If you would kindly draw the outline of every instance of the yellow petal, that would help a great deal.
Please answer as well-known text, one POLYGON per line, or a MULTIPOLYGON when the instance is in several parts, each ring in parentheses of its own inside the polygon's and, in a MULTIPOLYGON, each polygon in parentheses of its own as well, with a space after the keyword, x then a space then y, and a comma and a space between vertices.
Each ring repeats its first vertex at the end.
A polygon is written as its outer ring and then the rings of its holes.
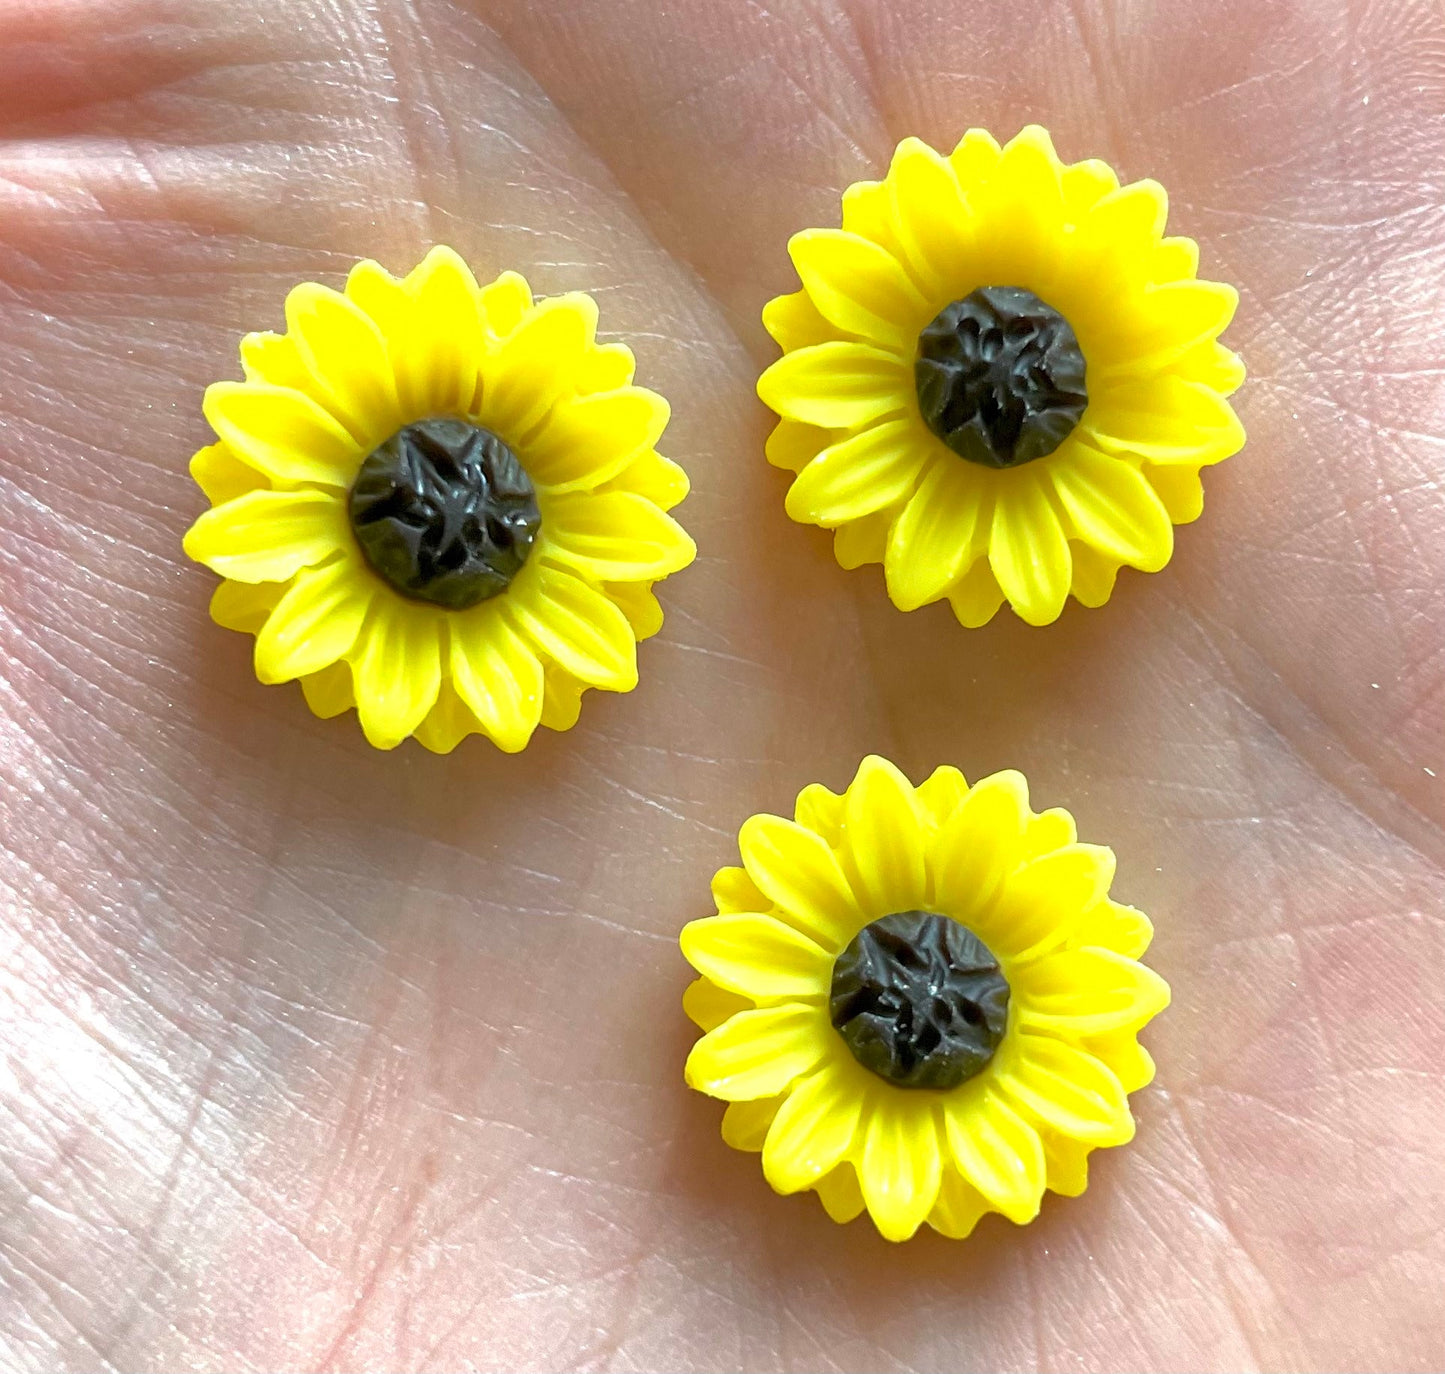
POLYGON ((1243 383, 1246 374, 1242 358, 1216 340, 1206 340, 1186 352, 1172 364, 1171 371, 1184 379, 1206 386, 1223 395, 1229 395, 1243 383))
POLYGON ((639 455, 654 448, 666 427, 671 412, 663 397, 639 387, 565 401, 552 410, 544 426, 522 450, 524 466, 537 483, 557 493, 595 487, 613 479, 639 455))
POLYGON ((791 353, 769 367, 758 381, 758 394, 765 404, 785 418, 825 428, 848 430, 875 422, 891 414, 906 412, 912 390, 911 371, 899 356, 869 345, 849 342, 824 343, 791 353))
POLYGON ((1000 1081, 1007 1094, 1033 1119, 1054 1130, 1098 1146, 1120 1145, 1133 1137, 1134 1124, 1126 1096, 1117 1078, 1095 1057, 1050 1036, 1019 1033, 1017 1056, 1000 1081))
POLYGON ((816 1183, 816 1190, 827 1213, 834 1222, 844 1224, 853 1220, 863 1212, 865 1206, 855 1169, 851 1163, 843 1162, 816 1183))
POLYGON ((967 628, 979 628, 990 621, 1003 603, 1004 596, 987 558, 979 558, 951 589, 948 594, 949 604, 960 624, 967 628))
POLYGON ((556 731, 565 731, 574 727, 580 717, 581 699, 587 687, 553 664, 544 667, 544 687, 541 724, 547 728, 556 731))
POLYGON ((664 619, 661 605, 647 583, 609 583, 602 589, 605 595, 617 605, 626 618, 636 639, 640 642, 656 634, 661 629, 664 619))
POLYGON ((405 281, 411 307, 402 312, 389 339, 389 351, 401 405, 412 416, 469 412, 477 390, 483 340, 477 284, 469 268, 454 251, 440 246, 432 249, 405 281))
POLYGON ((601 490, 626 492, 645 498, 664 511, 669 511, 686 497, 690 489, 689 477, 681 466, 650 448, 635 457, 601 490))
POLYGON ((774 1096, 785 1091, 794 1080, 812 1070, 825 1056, 829 1048, 826 1036, 833 1034, 825 1015, 813 1006, 786 1005, 741 1011, 699 1040, 688 1057, 684 1074, 690 1087, 730 1102, 774 1096))
POLYGON ((1136 455, 1158 464, 1180 463, 1195 467, 1219 462, 1239 451, 1245 440, 1244 430, 1231 406, 1218 392, 1203 384, 1176 376, 1165 375, 1108 388, 1095 398, 1080 428, 1093 442, 1109 453, 1136 455))
POLYGON ((843 230, 861 237, 879 246, 897 258, 901 258, 903 250, 894 233, 891 209, 891 195, 885 182, 859 182, 848 187, 843 194, 841 222, 843 230))
POLYGON ((302 678, 301 685, 309 710, 322 719, 329 719, 355 707, 352 670, 347 662, 338 662, 318 672, 302 678))
POLYGON ((845 1067, 827 1064, 797 1084, 783 1101, 770 1126, 762 1152, 762 1168, 767 1181, 778 1193, 787 1194, 810 1188, 848 1156, 858 1134, 864 1098, 857 1085, 855 1075, 845 1067))
POLYGON ((542 301, 522 321, 484 363, 481 412, 483 422, 497 427, 518 445, 559 400, 565 380, 573 375, 594 342, 598 310, 592 298, 576 292, 542 301))
POLYGON ((759 914, 726 914, 695 920, 683 926, 680 938, 682 953, 696 969, 719 986, 759 1002, 780 999, 803 1000, 826 997, 830 987, 833 957, 806 936, 775 918, 759 914))
MULTIPOLYGON (((1027 286, 1046 297, 1057 274, 1063 240, 1063 203, 1059 163, 1047 133, 1036 124, 1025 128, 1003 148, 1001 159, 976 203, 981 213, 980 258, 996 280, 1027 286)), ((967 182, 960 178, 968 195, 967 182)))
POLYGON ((1146 914, 1132 907, 1106 900, 1098 903, 1080 920, 1073 936, 1079 945, 1103 947, 1135 960, 1146 951, 1152 939, 1153 926, 1146 914))
POLYGON ((268 331, 248 333, 241 339, 239 351, 246 382, 263 384, 300 392, 326 409, 329 403, 329 394, 303 362, 295 340, 287 336, 268 331))
POLYGON ((990 908, 1007 877, 1020 863, 1020 847, 1028 810, 1027 783, 1021 774, 1010 769, 979 780, 938 829, 931 843, 930 864, 934 878, 936 902, 943 911, 962 921, 990 908))
POLYGON ((746 869, 736 866, 725 866, 716 872, 711 882, 711 894, 719 914, 743 912, 766 912, 770 906, 770 901, 753 882, 746 869))
POLYGON ((265 489, 268 485, 264 476, 234 458, 224 444, 216 443, 201 449, 191 459, 189 469, 192 477, 213 505, 219 505, 255 490, 265 489))
POLYGON ((479 289, 479 306, 484 331, 493 342, 498 341, 510 335, 522 322, 534 305, 532 293, 526 279, 516 272, 508 271, 479 289))
POLYGON ((1087 1189, 1088 1175, 1088 1157, 1094 1146, 1051 1131, 1043 1135, 1047 1186, 1051 1190, 1063 1196, 1072 1197, 1080 1196, 1087 1189))
POLYGON ((546 554, 587 578, 600 581, 637 581, 664 577, 692 563, 697 548, 684 529, 649 500, 629 493, 615 492, 552 497, 546 504, 542 529, 546 554))
POLYGON ((895 515, 894 510, 884 510, 847 523, 835 532, 834 543, 835 558, 842 568, 851 570, 869 563, 884 563, 889 534, 895 515))
POLYGON ((920 140, 907 137, 896 149, 887 179, 894 232, 916 277, 932 292, 946 295, 964 276, 975 244, 969 229, 970 213, 950 162, 920 140))
POLYGON ((449 669, 452 683, 464 703, 474 713, 486 734, 504 752, 515 753, 525 747, 540 722, 544 692, 543 669, 537 658, 501 615, 485 604, 475 611, 453 619, 449 626, 449 669))
POLYGON ((408 296, 402 284, 375 261, 363 259, 350 270, 343 293, 373 320, 384 338, 389 337, 394 331, 402 314, 409 306, 408 296))
POLYGON ((865 758, 846 794, 844 841, 862 885, 861 897, 866 910, 880 917, 889 913, 921 908, 928 901, 923 818, 908 779, 891 763, 877 755, 865 758))
POLYGON ((940 765, 916 790, 916 798, 926 817, 936 825, 941 825, 951 816, 967 795, 969 788, 962 771, 951 765, 940 765))
POLYGON ((1118 188, 1117 176, 1107 164, 1097 159, 1086 159, 1063 168, 1060 177, 1066 217, 1074 224, 1081 220, 1098 201, 1118 188))
POLYGON ((504 610, 511 623, 537 649, 582 683, 614 691, 630 691, 637 684, 636 641, 624 614, 609 598, 567 572, 539 565, 523 596, 515 583, 506 596, 504 610))
POLYGON ((1166 565, 1173 553, 1173 526, 1160 498, 1141 473, 1120 458, 1109 457, 1081 442, 1069 446, 1067 459, 1049 467, 1049 476, 1072 532, 1105 557, 1150 572, 1157 571, 1166 565))
POLYGON ((952 1159, 961 1175, 994 1207, 1017 1224, 1025 1224, 1038 1214, 1045 1182, 1045 1161, 1039 1133, 990 1088, 947 1095, 943 1103, 947 1140, 952 1159))
POLYGON ((349 534, 341 501, 331 493, 308 490, 294 492, 263 490, 252 492, 209 510, 197 519, 185 536, 184 547, 188 556, 228 578, 244 582, 286 581, 302 568, 321 562, 347 546, 349 534))
POLYGON ((374 585, 370 577, 360 571, 350 559, 343 558, 322 567, 301 572, 271 614, 256 638, 254 653, 256 674, 262 683, 278 683, 317 672, 350 653, 373 598, 374 585))
POLYGON ((1199 264, 1199 252, 1197 242, 1186 237, 1170 237, 1162 240, 1154 250, 1149 262, 1149 275, 1151 280, 1158 283, 1191 279, 1196 276, 1199 264))
POLYGON ((786 420, 781 420, 774 428, 766 442, 765 453, 770 465, 795 473, 799 472, 831 442, 831 431, 786 420))
POLYGON ((630 348, 622 343, 595 346, 587 351, 575 375, 575 385, 578 393, 583 395, 621 389, 632 385, 635 381, 636 363, 630 348))
POLYGON ((1167 216, 1168 202, 1164 187, 1152 180, 1140 180, 1114 191, 1099 200, 1079 226, 1078 234, 1085 254, 1090 256, 1095 270, 1107 256, 1129 264, 1133 272, 1146 271, 1161 240, 1167 216))
POLYGON ((798 824, 817 833, 831 846, 835 846, 840 842, 844 819, 845 797, 832 792, 821 784, 814 783, 803 788, 795 801, 794 818, 798 824))
POLYGON ((287 296, 285 305, 288 333, 317 387, 325 393, 329 408, 366 450, 383 441, 399 428, 401 420, 394 378, 385 340, 370 316, 344 295, 309 281, 296 286, 287 296))
POLYGON ((950 161, 965 195, 991 177, 997 169, 1002 153, 998 143, 986 130, 973 128, 966 132, 950 156, 950 161))
POLYGON ((371 616, 360 634, 352 662, 359 719, 369 743, 383 750, 396 747, 415 730, 437 699, 440 682, 440 614, 409 602, 383 595, 374 599, 371 616))
POLYGON ((478 723, 475 716, 461 700, 452 685, 444 676, 439 688, 437 701, 415 730, 414 739, 432 753, 443 755, 453 752, 465 738, 478 732, 478 723))
POLYGON ((1066 809, 1055 807, 1029 818, 1026 826, 1022 844, 1022 858, 1030 859, 1074 843, 1077 839, 1077 831, 1073 817, 1066 809))
POLYGON ((1169 1003, 1169 986, 1150 969, 1130 959, 1103 949, 1068 950, 1030 964, 1014 979, 1013 993, 1021 1023, 1047 1031, 1074 1036, 1085 1036, 1141 1027, 1169 1003))
POLYGON ((1139 1042, 1135 1031, 1126 1031, 1085 1038, 1080 1043, 1080 1047, 1102 1063, 1112 1073, 1126 1093, 1138 1090, 1152 1081, 1155 1071, 1154 1060, 1139 1042))
POLYGON ((920 473, 929 449, 920 441, 915 423, 905 418, 874 426, 821 450, 802 470, 787 494, 786 512, 795 521, 833 527, 895 505, 906 497, 920 473))
POLYGON ((779 1096, 762 1099, 729 1103, 724 1113, 721 1132, 724 1142, 733 1149, 757 1153, 762 1149, 770 1125, 784 1099, 779 1096))
POLYGON ((842 230, 810 229, 794 235, 788 247, 803 286, 824 317, 842 331, 905 353, 913 347, 919 329, 927 318, 926 307, 916 287, 896 258, 874 242, 842 230))
POLYGON ((863 1135, 863 1146, 859 1172, 861 1189, 869 1211, 880 1233, 887 1239, 898 1242, 910 1238, 935 1206, 941 1182, 942 1156, 938 1125, 929 1102, 899 1101, 907 1095, 902 1092, 878 1097, 869 1113, 863 1135))
POLYGON ((1073 844, 1033 859, 1009 874, 989 923, 990 943, 996 952, 1017 959, 1032 957, 1058 947, 1074 935, 1083 916, 1104 900, 1115 873, 1115 860, 1112 850, 1101 846, 1073 844))
POLYGON ((236 458, 272 478, 284 482, 310 482, 345 488, 352 482, 365 454, 343 426, 312 400, 298 392, 262 384, 221 382, 208 386, 203 403, 205 417, 236 458))
POLYGON ((1097 607, 1104 605, 1112 595, 1120 565, 1118 560, 1081 542, 1070 541, 1072 568, 1070 591, 1086 607, 1097 607))
POLYGON ((750 1009, 753 1004, 747 999, 719 988, 708 979, 700 977, 688 986, 683 995, 683 1008, 686 1015, 705 1032, 712 1030, 739 1011, 750 1009))
POLYGON ((285 591, 285 584, 277 583, 251 584, 226 580, 217 585, 210 602, 209 610, 212 620, 222 627, 255 635, 285 591))
POLYGON ((890 598, 902 610, 913 610, 943 596, 976 556, 977 545, 987 533, 990 513, 988 485, 977 474, 965 470, 970 466, 947 455, 930 462, 923 479, 891 529, 884 564, 890 598))
POLYGON ((820 836, 788 820, 767 814, 750 817, 741 828, 739 841, 743 862, 752 881, 779 909, 778 913, 833 954, 839 953, 865 922, 832 849, 820 836))
POLYGON ((1204 492, 1199 470, 1180 464, 1161 466, 1145 463, 1142 470, 1146 478, 1157 494, 1172 522, 1177 525, 1191 523, 1202 514, 1204 503, 1204 492))
POLYGON ((989 563, 1001 589, 1018 615, 1030 625, 1047 625, 1058 618, 1068 594, 1071 577, 1071 556, 1061 523, 1036 476, 1025 468, 1012 473, 1014 479, 998 492, 993 517, 989 553, 989 563))
POLYGON ((823 316, 806 291, 772 298, 765 306, 761 315, 764 328, 786 353, 836 339, 837 331, 823 316))
POLYGON ((981 1217, 993 1210, 979 1192, 958 1173, 946 1160, 942 1172, 938 1199, 927 1220, 932 1227, 950 1239, 965 1239, 972 1233, 981 1217))
POLYGON ((1200 343, 1213 339, 1227 327, 1238 304, 1238 292, 1230 285, 1205 281, 1185 281, 1149 287, 1126 307, 1121 306, 1113 326, 1117 341, 1110 351, 1119 353, 1119 361, 1105 363, 1097 376, 1091 368, 1090 386, 1131 376, 1151 374, 1178 361, 1200 343))

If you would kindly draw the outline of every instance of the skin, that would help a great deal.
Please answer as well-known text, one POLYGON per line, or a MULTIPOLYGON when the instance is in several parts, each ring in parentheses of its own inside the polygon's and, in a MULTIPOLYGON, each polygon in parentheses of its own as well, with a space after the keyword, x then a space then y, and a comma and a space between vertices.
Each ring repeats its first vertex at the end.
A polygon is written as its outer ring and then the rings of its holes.
POLYGON ((7 1369, 1432 1369, 1445 1362, 1445 926, 1445 656, 1445 343, 1445 17, 1425 0, 823 0, 232 0, 0 0, 0 1342, 7 1369), (368 749, 353 719, 314 720, 296 688, 257 685, 248 640, 208 623, 212 576, 183 559, 179 537, 205 503, 186 475, 205 383, 238 375, 237 336, 280 324, 285 289, 370 256, 403 271, 435 240, 453 244, 484 278, 517 266, 541 293, 587 288, 676 413, 665 448, 692 473, 697 565, 662 588, 668 617, 631 696, 589 695, 579 727, 508 758, 474 739, 449 758, 368 749), (1065 158, 1095 155, 1171 189, 1171 229, 1201 240, 1204 274, 1239 285, 1247 450, 1206 477, 1207 509, 1162 575, 1123 574, 1113 602, 1036 632, 1008 616, 966 633, 942 604, 905 617, 887 603, 879 569, 842 573, 823 534, 788 523, 752 383, 775 352, 757 322, 765 298, 794 286, 783 244, 796 228, 837 223, 837 196, 912 132, 946 148, 972 123, 1007 136, 1032 119, 1051 127, 1065 158), (1145 1034, 1161 1073, 1135 1100, 1137 1142, 1096 1156, 1091 1189, 1021 1230, 995 1216, 963 1245, 928 1234, 901 1248, 766 1189, 756 1161, 721 1144, 719 1104, 683 1090, 680 924, 708 911, 707 883, 751 811, 784 811, 807 781, 842 787, 871 750, 920 777, 945 760, 976 777, 1011 765, 1120 857, 1115 895, 1149 910, 1175 1005, 1145 1034))

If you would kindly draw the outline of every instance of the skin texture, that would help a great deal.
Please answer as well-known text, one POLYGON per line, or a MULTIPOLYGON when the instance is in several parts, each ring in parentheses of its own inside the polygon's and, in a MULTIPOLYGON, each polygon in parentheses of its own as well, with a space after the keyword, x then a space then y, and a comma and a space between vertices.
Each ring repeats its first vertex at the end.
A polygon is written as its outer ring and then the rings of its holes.
POLYGON ((1445 925, 1445 508, 1445 18, 1425 0, 1038 0, 839 0, 0 0, 0 1363, 9 1369, 1431 1369, 1445 1361, 1445 925), (631 697, 588 696, 579 728, 507 758, 474 739, 449 758, 368 749, 353 719, 317 722, 295 689, 254 682, 248 640, 206 620, 212 576, 183 560, 179 537, 205 503, 186 475, 206 382, 238 375, 237 336, 280 324, 284 290, 305 277, 337 284, 357 256, 404 271, 436 240, 453 244, 484 278, 518 266, 541 293, 587 288, 676 413, 665 449, 690 470, 698 564, 662 588, 668 618, 631 697), (1065 158, 1097 155, 1171 189, 1171 228, 1202 241, 1204 274, 1239 284, 1247 450, 1206 477, 1207 509, 1162 575, 1123 574, 1113 602, 1035 632, 1008 616, 966 633, 942 604, 905 617, 887 603, 879 570, 839 571, 825 534, 788 523, 751 383, 774 354, 756 318, 766 297, 794 287, 783 244, 795 228, 836 223, 838 194, 912 132, 946 148, 972 123, 1006 137, 1032 119, 1050 127, 1065 158), (1063 804, 1121 860, 1114 894, 1151 912, 1175 1004, 1145 1035, 1162 1071, 1136 1099, 1138 1141, 1096 1157, 1091 1190, 1020 1230, 993 1216, 962 1246, 928 1235, 900 1248, 766 1189, 756 1161, 721 1144, 719 1105, 682 1089, 681 923, 709 911, 706 883, 751 811, 784 810, 809 780, 840 788, 870 750, 921 778, 937 763, 1027 772, 1037 806, 1063 804))

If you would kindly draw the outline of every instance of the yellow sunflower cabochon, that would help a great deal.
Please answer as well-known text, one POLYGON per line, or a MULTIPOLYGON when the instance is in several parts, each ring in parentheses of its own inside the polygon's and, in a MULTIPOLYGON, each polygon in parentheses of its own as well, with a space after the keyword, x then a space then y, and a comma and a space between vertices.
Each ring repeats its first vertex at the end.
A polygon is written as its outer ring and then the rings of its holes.
POLYGON ((1155 1069, 1136 1032, 1170 1001, 1166 983, 1138 961, 1153 933, 1147 916, 1108 898, 1115 858, 1107 848, 1078 843, 1072 817, 1064 810, 1031 811, 1025 779, 1010 770, 969 786, 956 768, 941 767, 916 789, 890 762, 869 756, 842 797, 815 783, 798 795, 794 819, 754 815, 739 833, 743 866, 720 869, 712 884, 718 915, 692 922, 681 932, 682 951, 701 976, 686 991, 683 1008, 704 1033, 686 1062, 688 1084, 727 1102, 722 1137, 737 1150, 761 1151, 764 1176, 780 1194, 815 1189, 833 1220, 847 1222, 866 1209, 885 1238, 906 1240, 925 1222, 944 1235, 962 1239, 989 1210, 1023 1225, 1037 1215, 1045 1188, 1071 1196, 1084 1191, 1090 1150, 1131 1140, 1135 1128, 1126 1094, 1150 1082, 1155 1069))
POLYGON ((402 281, 368 260, 352 268, 343 292, 304 282, 286 297, 286 332, 249 334, 240 345, 246 381, 209 386, 203 410, 220 441, 196 453, 190 470, 212 504, 185 536, 186 552, 225 578, 212 599, 211 615, 221 625, 255 635, 255 671, 263 683, 299 680, 313 712, 327 718, 355 706, 368 741, 390 749, 412 734, 431 751, 449 752, 469 733, 482 733, 507 752, 523 749, 538 725, 570 729, 587 687, 627 692, 637 681, 636 644, 662 625, 652 583, 692 562, 695 544, 667 512, 687 495, 687 476, 655 449, 670 414, 662 397, 634 385, 634 358, 626 346, 596 342, 597 306, 585 293, 535 300, 524 278, 512 272, 481 288, 457 253, 438 246, 402 281))
POLYGON ((1243 381, 1242 363, 1217 341, 1238 303, 1233 287, 1197 279, 1196 243, 1163 235, 1167 204, 1162 186, 1147 180, 1123 186, 1102 161, 1061 164, 1045 130, 1031 125, 1002 148, 985 131, 971 130, 947 158, 915 138, 899 145, 885 181, 852 185, 843 198, 842 229, 807 229, 789 247, 804 290, 770 301, 762 318, 785 355, 759 379, 759 396, 782 418, 767 446, 771 463, 796 473, 786 501, 792 519, 835 530, 835 555, 845 569, 882 562, 889 596, 904 611, 946 598, 965 627, 984 625, 1006 599, 1023 620, 1039 626, 1057 619, 1069 594, 1091 607, 1108 600, 1120 565, 1157 572, 1173 554, 1173 527, 1202 513, 1200 469, 1240 450, 1244 431, 1225 397, 1243 381))

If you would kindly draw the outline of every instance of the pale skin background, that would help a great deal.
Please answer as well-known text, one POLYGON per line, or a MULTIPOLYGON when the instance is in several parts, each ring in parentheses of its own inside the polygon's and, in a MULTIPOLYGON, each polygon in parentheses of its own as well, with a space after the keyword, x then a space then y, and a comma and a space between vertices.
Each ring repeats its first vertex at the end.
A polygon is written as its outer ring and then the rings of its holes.
POLYGON ((1445 209, 1445 19, 1431 0, 87 0, 0 0, 0 1363, 7 1369, 1430 1369, 1445 1362, 1445 832, 1445 209), (436 240, 454 244, 484 278, 515 266, 542 292, 587 288, 676 411, 666 450, 690 469, 698 563, 662 589, 668 618, 631 697, 588 697, 580 726, 509 759, 474 739, 450 758, 369 750, 353 720, 315 721, 295 689, 258 686, 248 640, 207 622, 212 576, 182 559, 179 536, 204 503, 186 476, 207 381, 238 375, 237 336, 280 323, 284 290, 305 277, 337 284, 357 256, 405 270, 436 240), (889 607, 878 570, 843 574, 823 534, 789 524, 751 383, 774 353, 756 319, 766 297, 794 287, 783 246, 792 229, 836 222, 838 194, 912 132, 946 148, 971 123, 1007 136, 1036 118, 1070 159, 1093 154, 1171 189, 1171 228, 1201 240, 1205 272, 1242 288, 1230 341, 1249 361, 1246 452, 1207 477, 1207 509, 1163 575, 1124 574, 1113 602, 1036 632, 1009 618, 965 633, 942 605, 906 617, 889 607), (1097 1158, 1092 1189, 1021 1230, 993 1217, 964 1245, 927 1235, 901 1248, 765 1188, 756 1161, 721 1145, 718 1104, 684 1091, 679 925, 708 911, 707 882, 752 810, 783 810, 809 780, 841 787, 870 750, 921 776, 945 760, 976 776, 1010 765, 1120 856, 1115 894, 1152 912, 1175 1006, 1146 1034, 1162 1072, 1135 1100, 1139 1140, 1097 1158))

